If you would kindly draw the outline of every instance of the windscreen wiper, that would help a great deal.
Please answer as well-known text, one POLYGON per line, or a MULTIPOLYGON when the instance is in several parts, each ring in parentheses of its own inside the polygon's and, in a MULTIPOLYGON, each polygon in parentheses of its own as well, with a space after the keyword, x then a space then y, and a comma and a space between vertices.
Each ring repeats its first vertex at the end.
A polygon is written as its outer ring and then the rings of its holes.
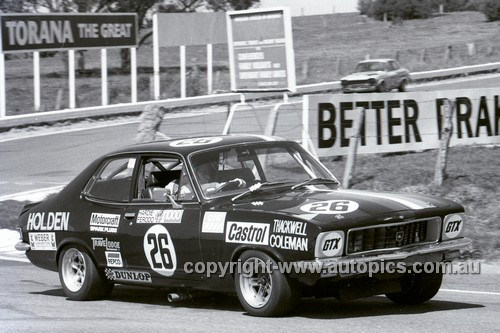
POLYGON ((269 188, 278 185, 282 185, 286 183, 287 182, 266 182, 260 183, 260 182, 250 186, 248 190, 237 195, 231 199, 232 203, 250 194, 264 192, 266 188, 269 188))
POLYGON ((297 189, 301 188, 308 185, 329 184, 338 184, 340 183, 336 180, 327 178, 313 178, 306 180, 295 185, 291 187, 292 192, 293 191, 297 189))

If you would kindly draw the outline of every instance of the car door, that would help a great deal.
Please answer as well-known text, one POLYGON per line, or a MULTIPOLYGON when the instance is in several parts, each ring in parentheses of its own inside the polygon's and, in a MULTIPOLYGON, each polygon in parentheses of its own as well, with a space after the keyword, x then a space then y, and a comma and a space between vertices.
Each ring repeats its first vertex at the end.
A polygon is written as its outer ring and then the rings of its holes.
POLYGON ((125 212, 128 205, 132 183, 133 172, 137 160, 135 156, 129 155, 122 155, 120 156, 111 156, 103 161, 87 184, 82 193, 83 208, 80 213, 83 220, 88 220, 88 233, 85 237, 87 241, 95 259, 100 267, 116 268, 124 266, 120 244, 120 236, 118 232, 120 225, 123 225, 125 217, 125 212))
POLYGON ((137 165, 132 201, 127 207, 124 214, 125 222, 120 227, 122 250, 127 269, 136 272, 148 272, 153 283, 158 284, 168 284, 168 279, 197 279, 196 275, 186 273, 184 268, 187 263, 194 263, 202 261, 199 241, 200 219, 200 204, 195 197, 181 157, 172 155, 142 155, 137 165), (166 196, 170 193, 165 187, 177 180, 178 191, 172 195, 173 201, 166 196), (183 195, 178 183, 182 184, 183 195))
POLYGON ((398 88, 400 83, 403 78, 404 69, 403 71, 398 63, 394 61, 390 61, 389 63, 391 70, 391 74, 392 78, 391 87, 396 88, 398 88))

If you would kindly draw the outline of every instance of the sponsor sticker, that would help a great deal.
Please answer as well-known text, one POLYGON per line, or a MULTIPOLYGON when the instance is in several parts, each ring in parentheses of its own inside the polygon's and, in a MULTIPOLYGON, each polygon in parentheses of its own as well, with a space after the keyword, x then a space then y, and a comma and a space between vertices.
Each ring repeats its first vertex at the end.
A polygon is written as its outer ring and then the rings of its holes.
POLYGON ((456 238, 461 233, 463 226, 463 216, 462 216, 458 214, 453 214, 455 215, 447 216, 445 219, 444 228, 443 226, 444 234, 444 238, 449 239, 456 238))
POLYGON ((224 228, 226 216, 226 212, 205 212, 202 225, 202 232, 205 233, 224 233, 224 228))
POLYGON ((44 233, 40 233, 36 232, 38 233, 29 233, 29 240, 31 248, 31 250, 47 250, 51 251, 57 249, 56 242, 56 237, 54 232, 44 233))
POLYGON ((112 214, 96 213, 92 213, 90 220, 90 231, 99 232, 113 233, 117 233, 117 229, 119 225, 121 215, 112 214))
POLYGON ((30 213, 28 217, 27 230, 42 231, 59 231, 68 230, 70 212, 37 212, 35 213, 30 213))
POLYGON ((180 210, 168 209, 166 210, 140 210, 138 214, 137 223, 147 223, 151 224, 166 223, 181 223, 184 210, 180 210))
POLYGON ((262 223, 240 222, 228 222, 226 228, 226 234, 225 241, 229 243, 239 243, 248 244, 265 245, 269 245, 269 239, 270 225, 262 223))
POLYGON ((96 248, 104 248, 108 251, 120 251, 120 242, 118 241, 112 241, 107 238, 104 238, 100 237, 98 238, 92 238, 91 237, 92 241, 93 250, 96 250, 96 248))
POLYGON ((204 138, 197 138, 178 140, 170 143, 170 146, 175 147, 187 147, 205 145, 213 144, 222 141, 222 137, 206 137, 204 138))
POLYGON ((105 268, 105 273, 108 280, 115 281, 129 281, 143 283, 151 283, 152 281, 151 275, 149 272, 137 271, 132 271, 121 269, 117 269, 105 268))
POLYGON ((306 231, 307 227, 307 223, 299 221, 295 221, 283 220, 275 219, 272 231, 273 233, 270 237, 269 243, 271 247, 279 248, 283 249, 299 251, 308 251, 308 240, 306 231))
POLYGON ((144 252, 150 266, 154 271, 161 275, 168 277, 174 275, 177 265, 177 261, 175 249, 170 234, 164 225, 153 225, 146 233, 143 242, 144 252))
POLYGON ((121 254, 120 252, 112 251, 106 251, 105 253, 107 264, 107 266, 112 267, 123 267, 123 263, 122 259, 121 254))
POLYGON ((320 237, 318 237, 318 242, 319 248, 317 245, 317 250, 322 257, 331 257, 336 256, 342 253, 343 247, 343 241, 344 237, 343 232, 339 232, 335 231, 336 232, 329 232, 324 234, 320 237))
POLYGON ((332 214, 330 215, 339 214, 345 214, 350 213, 355 211, 359 208, 359 204, 357 202, 348 200, 330 200, 324 201, 316 202, 304 205, 305 206, 300 207, 301 210, 308 213, 321 214, 332 214))

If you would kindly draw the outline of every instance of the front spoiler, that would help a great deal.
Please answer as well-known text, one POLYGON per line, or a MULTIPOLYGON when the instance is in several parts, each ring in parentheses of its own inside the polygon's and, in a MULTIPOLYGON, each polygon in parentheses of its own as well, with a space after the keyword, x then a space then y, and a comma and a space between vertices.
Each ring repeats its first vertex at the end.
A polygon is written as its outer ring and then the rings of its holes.
POLYGON ((306 266, 309 265, 316 265, 321 266, 321 274, 316 278, 339 277, 345 277, 359 274, 354 272, 348 273, 341 273, 336 268, 374 262, 380 263, 385 262, 403 262, 409 265, 419 262, 423 263, 428 262, 434 262, 449 261, 455 258, 459 255, 459 250, 472 244, 472 240, 466 237, 462 238, 435 243, 418 245, 388 253, 375 254, 351 255, 335 258, 316 259, 311 261, 305 261, 297 262, 297 264, 306 266))

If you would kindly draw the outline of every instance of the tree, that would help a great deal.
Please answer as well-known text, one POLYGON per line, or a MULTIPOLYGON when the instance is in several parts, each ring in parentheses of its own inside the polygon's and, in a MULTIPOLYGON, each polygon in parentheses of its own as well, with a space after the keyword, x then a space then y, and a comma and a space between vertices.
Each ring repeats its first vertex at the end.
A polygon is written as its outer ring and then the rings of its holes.
POLYGON ((389 20, 403 20, 427 18, 431 16, 434 10, 432 0, 374 0, 370 6, 371 16, 378 20, 382 20, 385 14, 389 20))
POLYGON ((371 0, 358 0, 358 4, 357 8, 359 11, 361 15, 365 15, 370 16, 372 15, 372 5, 373 1, 371 0))
POLYGON ((500 2, 497 0, 485 0, 481 7, 481 12, 486 16, 489 21, 495 21, 500 20, 500 2))

